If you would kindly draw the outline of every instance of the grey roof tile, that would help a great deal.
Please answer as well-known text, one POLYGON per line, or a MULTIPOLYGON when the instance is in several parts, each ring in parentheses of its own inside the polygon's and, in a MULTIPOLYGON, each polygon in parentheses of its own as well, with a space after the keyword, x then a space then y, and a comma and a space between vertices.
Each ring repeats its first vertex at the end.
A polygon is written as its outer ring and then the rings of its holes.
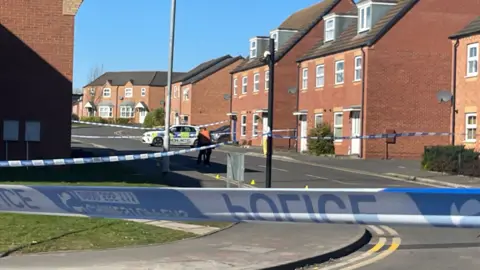
POLYGON ((449 38, 454 39, 471 36, 473 35, 480 34, 480 16, 477 17, 477 18, 472 21, 466 26, 461 30, 449 37, 449 38))
POLYGON ((204 79, 222 69, 234 63, 239 60, 243 59, 243 57, 239 56, 235 57, 233 57, 227 58, 221 61, 214 65, 209 68, 185 81, 182 81, 182 85, 190 84, 195 83, 204 79))
MULTIPOLYGON (((125 72, 122 71, 118 72, 107 72, 85 86, 85 87, 92 86, 103 86, 108 80, 112 86, 122 86, 131 81, 133 85, 156 86, 167 86, 167 81, 168 73, 165 71, 129 71, 125 72)), ((173 80, 184 74, 184 72, 173 72, 172 76, 173 80)))

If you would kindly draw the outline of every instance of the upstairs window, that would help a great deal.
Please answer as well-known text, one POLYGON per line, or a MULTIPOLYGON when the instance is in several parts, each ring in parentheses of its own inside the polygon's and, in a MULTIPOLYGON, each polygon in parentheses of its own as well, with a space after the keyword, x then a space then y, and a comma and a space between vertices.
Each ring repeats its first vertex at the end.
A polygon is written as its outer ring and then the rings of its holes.
POLYGON ((183 90, 183 100, 185 101, 189 100, 189 89, 187 88, 183 90))
POLYGON ((239 81, 235 78, 233 82, 233 94, 236 95, 237 95, 238 82, 236 81, 239 81))
POLYGON ((254 76, 254 87, 253 92, 257 92, 259 91, 260 79, 260 75, 259 73, 255 73, 254 76))
POLYGON ((245 76, 246 77, 242 77, 242 94, 246 94, 247 92, 247 81, 249 79, 245 76))
POLYGON ((343 84, 344 82, 344 61, 343 60, 335 62, 335 84, 343 84))
POLYGON ((110 97, 111 95, 111 89, 109 88, 104 88, 103 91, 103 97, 110 97))
POLYGON ((256 58, 257 56, 257 44, 256 40, 252 40, 250 43, 250 58, 256 58))
POLYGON ((354 60, 355 64, 354 79, 354 81, 360 81, 362 78, 362 57, 360 56, 356 56, 354 60))
POLYGON ((360 17, 359 24, 359 32, 367 31, 370 30, 371 26, 372 16, 371 11, 372 13, 372 9, 371 5, 369 6, 361 7, 359 10, 360 17))
POLYGON ((270 78, 269 80, 270 75, 269 71, 265 71, 265 90, 268 90, 269 88, 269 82, 270 78))
POLYGON ((303 90, 307 89, 308 85, 308 68, 303 68, 302 71, 302 88, 303 90))
POLYGON ((325 42, 334 40, 334 33, 335 29, 334 19, 330 19, 325 22, 325 42))
POLYGON ((146 88, 141 88, 141 96, 146 96, 146 88))
POLYGON ((178 86, 174 86, 173 89, 173 97, 175 98, 179 98, 179 91, 178 86))
POLYGON ((125 88, 124 92, 124 96, 125 98, 129 98, 133 96, 133 89, 131 88, 125 88))
POLYGON ((480 44, 477 43, 473 44, 469 44, 467 47, 467 76, 474 76, 478 75, 478 65, 479 55, 478 53, 479 49, 479 45, 480 44))

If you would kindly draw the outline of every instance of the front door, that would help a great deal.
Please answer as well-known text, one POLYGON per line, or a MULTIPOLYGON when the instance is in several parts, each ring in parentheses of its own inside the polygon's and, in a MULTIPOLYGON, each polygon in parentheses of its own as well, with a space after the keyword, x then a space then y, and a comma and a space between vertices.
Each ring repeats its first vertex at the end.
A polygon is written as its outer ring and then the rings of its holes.
POLYGON ((262 136, 265 137, 266 135, 267 132, 268 134, 268 118, 267 116, 263 116, 262 121, 263 130, 262 131, 262 136))
POLYGON ((302 115, 301 117, 300 115, 300 152, 303 152, 308 150, 307 147, 307 138, 308 134, 307 123, 307 119, 306 115, 302 115))
POLYGON ((147 114, 147 111, 145 109, 141 108, 140 110, 139 108, 139 120, 138 120, 140 124, 144 123, 145 118, 147 114))
MULTIPOLYGON (((353 137, 357 136, 361 136, 361 130, 360 111, 352 111, 351 114, 351 136, 353 137)), ((361 142, 361 138, 352 138, 351 141, 351 155, 360 155, 361 142)))

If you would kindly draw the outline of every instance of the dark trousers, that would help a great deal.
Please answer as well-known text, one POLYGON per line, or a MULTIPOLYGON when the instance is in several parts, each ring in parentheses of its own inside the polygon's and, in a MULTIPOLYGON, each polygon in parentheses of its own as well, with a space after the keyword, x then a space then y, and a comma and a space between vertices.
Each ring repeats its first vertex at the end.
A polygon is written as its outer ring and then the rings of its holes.
MULTIPOLYGON (((204 150, 200 150, 197 159, 197 164, 199 164, 202 162, 202 158, 205 165, 210 165, 210 158, 212 151, 212 149, 208 149, 204 150)), ((205 146, 204 144, 203 146, 205 146)))

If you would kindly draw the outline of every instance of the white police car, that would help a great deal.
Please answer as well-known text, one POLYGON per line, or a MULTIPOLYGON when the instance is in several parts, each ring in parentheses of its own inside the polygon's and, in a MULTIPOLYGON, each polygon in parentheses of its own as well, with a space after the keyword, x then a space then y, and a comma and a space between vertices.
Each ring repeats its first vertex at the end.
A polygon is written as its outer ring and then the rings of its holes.
MULTIPOLYGON (((190 125, 175 125, 170 128, 170 145, 175 146, 186 146, 195 147, 197 144, 197 140, 199 132, 199 127, 194 126, 190 125)), ((152 146, 160 147, 163 146, 163 138, 165 133, 165 129, 161 129, 157 131, 149 131, 144 133, 142 137, 142 143, 148 144, 152 146)))

